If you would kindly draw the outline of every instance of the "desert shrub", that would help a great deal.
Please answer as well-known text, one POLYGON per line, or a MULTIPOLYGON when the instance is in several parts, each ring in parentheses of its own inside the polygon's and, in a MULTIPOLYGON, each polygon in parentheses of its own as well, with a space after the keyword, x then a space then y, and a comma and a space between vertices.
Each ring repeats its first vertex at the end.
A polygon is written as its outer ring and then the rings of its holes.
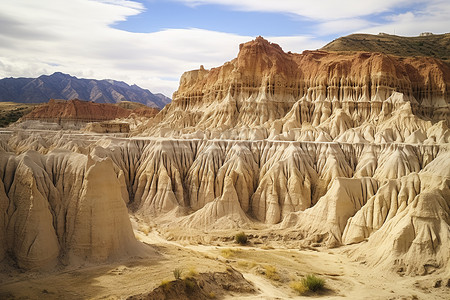
POLYGON ((209 292, 211 293, 207 293, 209 294, 207 295, 209 299, 215 299, 216 297, 215 293, 213 292, 209 292))
POLYGON ((247 235, 243 232, 241 232, 235 235, 235 242, 241 245, 243 245, 247 244, 248 240, 248 239, 247 235))
POLYGON ((308 288, 301 282, 303 281, 293 281, 290 283, 290 287, 296 292, 300 295, 301 295, 307 292, 308 290, 308 288))
POLYGON ((309 274, 301 280, 302 284, 309 290, 313 292, 316 292, 324 289, 325 281, 325 280, 316 276, 312 274, 309 274))
POLYGON ((229 258, 235 255, 240 252, 238 249, 234 249, 226 248, 227 249, 222 249, 221 251, 221 255, 225 258, 229 258))
POLYGON ((182 270, 178 268, 177 268, 173 270, 173 274, 175 279, 176 280, 180 279, 182 272, 182 270))
POLYGON ((264 267, 265 269, 265 274, 267 278, 273 280, 278 281, 280 278, 276 268, 275 267, 271 265, 268 265, 264 267))

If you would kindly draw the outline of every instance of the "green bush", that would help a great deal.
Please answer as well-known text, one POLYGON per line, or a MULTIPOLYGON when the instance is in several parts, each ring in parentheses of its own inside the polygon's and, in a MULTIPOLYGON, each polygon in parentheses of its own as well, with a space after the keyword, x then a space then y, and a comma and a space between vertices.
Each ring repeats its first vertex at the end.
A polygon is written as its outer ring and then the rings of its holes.
POLYGON ((301 280, 302 284, 309 290, 313 292, 316 292, 324 289, 325 284, 325 280, 316 276, 312 274, 309 274, 301 280))
POLYGON ((175 279, 176 280, 180 279, 182 272, 182 270, 178 268, 177 268, 173 270, 173 274, 175 279))
POLYGON ((235 239, 236 243, 241 244, 239 245, 243 245, 247 244, 248 240, 248 239, 247 235, 243 232, 241 232, 235 235, 235 239))

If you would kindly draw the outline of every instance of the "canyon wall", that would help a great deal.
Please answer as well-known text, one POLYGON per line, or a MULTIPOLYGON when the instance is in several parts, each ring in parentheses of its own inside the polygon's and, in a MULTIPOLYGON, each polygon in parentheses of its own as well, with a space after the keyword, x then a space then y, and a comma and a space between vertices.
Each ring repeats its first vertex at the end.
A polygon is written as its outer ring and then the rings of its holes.
MULTIPOLYGON (((91 215, 78 208, 79 219, 85 224, 104 217, 92 215, 92 204, 111 209, 111 217, 124 232, 116 243, 117 236, 109 236, 110 230, 96 225, 97 230, 106 230, 106 243, 112 243, 109 249, 123 253, 123 239, 130 239, 129 222, 126 218, 126 203, 132 213, 149 222, 159 222, 170 228, 213 230, 251 228, 251 224, 260 223, 282 235, 293 236, 307 245, 317 244, 332 247, 369 241, 365 246, 385 250, 368 258, 375 265, 386 262, 385 256, 397 258, 390 267, 400 268, 409 273, 424 274, 424 263, 433 266, 427 268, 448 268, 448 253, 450 161, 449 144, 433 144, 320 142, 212 140, 136 139, 104 138, 95 142, 78 141, 70 135, 55 134, 39 137, 50 145, 56 140, 73 142, 68 150, 52 150, 43 145, 36 147, 42 154, 29 150, 12 137, 4 147, 11 151, 24 152, 18 156, 9 155, 10 165, 4 163, 4 174, 14 174, 14 178, 32 178, 39 169, 44 184, 22 188, 20 193, 12 188, 11 182, 19 180, 2 176, 6 198, 4 206, 4 224, 12 223, 12 211, 21 211, 17 203, 25 202, 27 209, 30 205, 28 198, 39 192, 41 202, 52 209, 46 210, 47 230, 54 238, 54 249, 65 247, 64 253, 80 253, 77 245, 82 244, 84 250, 95 248, 85 236, 89 231, 86 224, 79 229, 81 237, 75 239, 70 226, 60 224, 53 207, 61 199, 66 199, 59 209, 65 216, 65 222, 74 222, 70 208, 74 205, 81 207, 89 202, 91 215), (21 160, 33 162, 34 170, 22 175, 21 160), (91 174, 87 170, 99 164, 103 165, 95 168, 108 173, 108 178, 91 174), (395 233, 403 226, 412 226, 408 230, 395 233), (78 190, 70 189, 73 181, 78 190), (69 193, 67 198, 57 193, 69 193)), ((32 145, 37 135, 30 135, 26 144, 32 145)), ((11 231, 9 224, 4 231, 11 231)))
POLYGON ((198 70, 186 72, 181 76, 179 89, 174 94, 172 103, 166 106, 156 118, 136 133, 140 134, 181 137, 190 137, 186 134, 197 134, 207 138, 231 136, 244 139, 273 137, 282 134, 290 134, 298 128, 308 125, 319 126, 334 138, 335 134, 342 133, 343 129, 356 128, 369 124, 376 127, 404 103, 408 103, 415 115, 434 122, 442 120, 449 122, 450 84, 450 66, 438 59, 426 57, 398 57, 380 53, 360 52, 350 54, 319 51, 305 51, 301 54, 286 53, 277 45, 259 37, 255 40, 241 45, 239 53, 236 58, 220 67, 206 70, 202 67, 198 70), (342 123, 337 132, 333 132, 333 119, 342 123), (238 133, 243 131, 250 131, 249 135, 238 133))

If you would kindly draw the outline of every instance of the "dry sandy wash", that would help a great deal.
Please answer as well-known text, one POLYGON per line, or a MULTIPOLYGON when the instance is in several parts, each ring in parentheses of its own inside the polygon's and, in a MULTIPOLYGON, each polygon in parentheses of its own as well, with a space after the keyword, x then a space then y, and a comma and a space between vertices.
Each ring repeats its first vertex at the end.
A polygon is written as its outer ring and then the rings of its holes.
POLYGON ((40 121, 38 111, 33 112, 33 120, 14 125, 0 133, 0 298, 66 299, 93 298, 172 299, 280 299, 305 297, 367 299, 447 299, 450 292, 450 90, 450 66, 438 59, 423 57, 399 57, 378 53, 333 53, 322 51, 306 51, 301 54, 288 53, 260 37, 241 46, 238 57, 218 68, 185 72, 171 103, 153 118, 130 116, 119 121, 129 124, 130 133, 93 134, 91 123, 81 130, 41 130, 46 127, 58 128, 40 121), (289 286, 311 272, 326 280, 325 292, 300 296, 289 286), (244 230, 250 239, 246 247, 234 244, 234 234, 244 230), (184 279, 169 283, 174 269, 181 269, 184 279))

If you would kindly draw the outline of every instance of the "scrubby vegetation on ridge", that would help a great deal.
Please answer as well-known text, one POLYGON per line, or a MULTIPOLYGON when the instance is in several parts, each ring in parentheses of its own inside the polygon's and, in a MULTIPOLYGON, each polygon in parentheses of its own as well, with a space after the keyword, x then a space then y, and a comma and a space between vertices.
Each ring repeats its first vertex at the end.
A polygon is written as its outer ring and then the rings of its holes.
POLYGON ((329 43, 320 50, 333 51, 342 51, 346 52, 353 51, 381 52, 383 53, 401 56, 426 56, 441 59, 450 65, 450 33, 444 34, 436 34, 413 37, 407 37, 385 34, 374 35, 366 34, 352 34, 348 36, 341 37, 329 43))

